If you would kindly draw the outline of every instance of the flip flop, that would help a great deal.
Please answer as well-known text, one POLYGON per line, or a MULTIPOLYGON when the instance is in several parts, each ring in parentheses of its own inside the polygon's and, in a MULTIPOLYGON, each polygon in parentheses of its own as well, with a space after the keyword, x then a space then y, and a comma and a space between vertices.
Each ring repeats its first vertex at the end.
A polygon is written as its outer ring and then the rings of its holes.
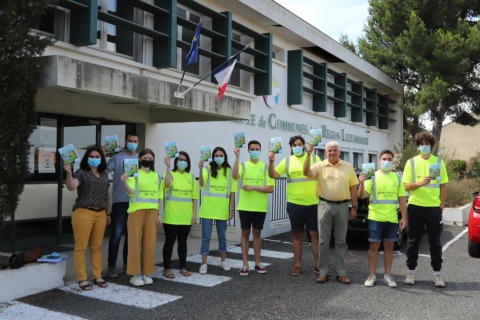
POLYGON ((107 288, 108 286, 107 282, 101 278, 96 278, 98 279, 94 279, 93 283, 101 288, 107 288))
POLYGON ((91 291, 93 289, 91 284, 86 280, 82 281, 78 281, 80 289, 84 291, 91 291), (83 284, 81 283, 87 283, 85 284, 81 285, 83 284))
POLYGON ((183 276, 187 277, 191 276, 191 274, 187 269, 183 268, 179 270, 181 271, 180 272, 183 276))
POLYGON ((164 269, 163 274, 164 277, 170 279, 174 279, 175 277, 175 276, 171 271, 170 269, 164 269))

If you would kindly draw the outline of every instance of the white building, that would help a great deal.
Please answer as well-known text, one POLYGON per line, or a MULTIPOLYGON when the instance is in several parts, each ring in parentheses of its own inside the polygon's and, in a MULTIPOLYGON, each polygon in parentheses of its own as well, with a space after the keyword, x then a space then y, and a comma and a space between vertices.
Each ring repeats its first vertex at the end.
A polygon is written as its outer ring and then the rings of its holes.
MULTIPOLYGON (((55 35, 59 41, 45 51, 46 65, 41 76, 37 97, 38 127, 32 136, 31 174, 15 216, 15 232, 12 239, 0 239, 0 246, 17 248, 39 242, 59 244, 73 242, 70 218, 72 205, 76 195, 62 187, 64 175, 56 149, 72 142, 81 154, 87 146, 104 144, 104 136, 118 134, 121 146, 126 132, 135 131, 140 134, 141 143, 155 150, 158 172, 163 173, 164 142, 175 140, 180 148, 191 154, 193 173, 197 174, 201 145, 224 146, 233 164, 233 133, 245 132, 247 140, 258 139, 263 147, 262 160, 266 162, 270 138, 282 137, 285 151, 276 161, 289 154, 288 138, 299 133, 308 141, 310 128, 320 128, 323 132, 322 145, 331 140, 337 140, 342 148, 342 157, 359 169, 364 162, 376 162, 380 150, 402 145, 401 87, 392 79, 272 0, 63 0, 45 16, 40 31, 55 35), (224 97, 217 102, 217 86, 209 76, 181 99, 175 97, 175 91, 184 91, 248 44, 253 44, 240 57, 224 97), (199 62, 188 67, 182 87, 178 87, 184 66, 184 58, 189 49, 195 27, 201 20, 202 26, 200 41, 199 62)), ((287 230, 288 226, 281 204, 284 198, 274 194, 265 235, 287 230)), ((236 238, 236 223, 232 221, 231 236, 236 238)), ((247 159, 245 149, 242 154, 242 161, 247 159)))

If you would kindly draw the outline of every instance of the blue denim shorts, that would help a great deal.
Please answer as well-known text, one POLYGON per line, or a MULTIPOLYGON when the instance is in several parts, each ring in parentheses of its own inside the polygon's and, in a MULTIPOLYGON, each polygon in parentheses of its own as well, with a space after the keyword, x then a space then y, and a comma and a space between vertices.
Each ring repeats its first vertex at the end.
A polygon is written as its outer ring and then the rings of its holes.
POLYGON ((381 242, 383 241, 388 242, 397 242, 397 234, 399 227, 398 223, 384 222, 380 222, 372 220, 368 220, 369 232, 369 237, 368 242, 381 242))

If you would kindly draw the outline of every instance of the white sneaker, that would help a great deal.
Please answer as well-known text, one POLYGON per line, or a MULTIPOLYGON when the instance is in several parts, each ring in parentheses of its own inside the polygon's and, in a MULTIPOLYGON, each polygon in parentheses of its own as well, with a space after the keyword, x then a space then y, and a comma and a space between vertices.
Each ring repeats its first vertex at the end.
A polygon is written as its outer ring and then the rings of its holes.
POLYGON ((445 283, 441 275, 434 275, 434 279, 435 287, 443 288, 445 287, 445 283))
POLYGON ((145 285, 145 283, 143 279, 142 275, 134 275, 136 276, 132 276, 130 280, 130 283, 135 286, 141 286, 145 285))
POLYGON ((373 287, 376 281, 376 279, 375 275, 369 275, 365 282, 364 283, 365 287, 373 287))
POLYGON ((230 271, 231 269, 231 267, 229 267, 226 261, 221 261, 221 266, 224 271, 230 271))
POLYGON ((409 274, 408 272, 404 281, 405 284, 411 285, 415 285, 415 274, 409 272, 409 274))
POLYGON ((389 287, 393 288, 397 287, 397 284, 391 276, 392 275, 389 275, 385 274, 383 278, 383 282, 387 284, 389 287))
POLYGON ((199 273, 202 274, 207 274, 207 270, 208 268, 207 264, 202 264, 199 269, 199 273))
POLYGON ((145 284, 148 285, 153 284, 153 280, 150 276, 144 275, 142 277, 145 284))

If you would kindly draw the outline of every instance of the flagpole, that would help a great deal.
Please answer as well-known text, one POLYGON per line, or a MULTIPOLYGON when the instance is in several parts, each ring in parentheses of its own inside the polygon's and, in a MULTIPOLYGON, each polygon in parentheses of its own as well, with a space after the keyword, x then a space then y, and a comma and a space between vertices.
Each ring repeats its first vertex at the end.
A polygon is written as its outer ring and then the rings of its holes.
MULTIPOLYGON (((194 84, 185 91, 181 93, 176 91, 174 96, 178 98, 183 98, 186 93, 188 92, 201 82, 214 73, 219 69, 225 65, 230 59, 231 57, 228 59, 219 66, 212 71, 194 84)), ((243 52, 253 44, 251 43, 249 43, 241 50, 234 55, 234 56, 238 56, 239 54, 243 52)))

